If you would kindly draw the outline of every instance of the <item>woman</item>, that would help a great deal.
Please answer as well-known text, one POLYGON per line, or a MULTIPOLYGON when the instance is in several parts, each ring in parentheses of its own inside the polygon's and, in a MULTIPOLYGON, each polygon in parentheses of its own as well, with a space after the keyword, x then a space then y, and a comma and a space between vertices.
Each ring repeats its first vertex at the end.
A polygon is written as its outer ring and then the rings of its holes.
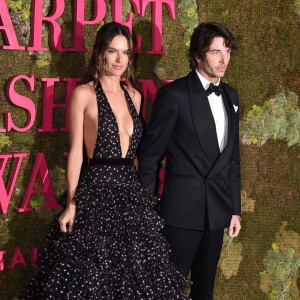
POLYGON ((70 106, 70 148, 67 172, 67 203, 65 209, 59 218, 59 225, 53 228, 50 234, 48 245, 41 260, 41 269, 22 293, 21 299, 129 299, 155 299, 163 300, 186 299, 185 294, 186 280, 169 259, 169 246, 159 232, 163 225, 161 218, 155 213, 153 208, 157 201, 148 191, 142 188, 136 177, 134 166, 135 153, 142 134, 142 127, 138 114, 141 101, 141 94, 127 83, 132 74, 133 50, 132 39, 127 28, 117 23, 113 22, 105 25, 98 32, 92 54, 83 83, 74 90, 70 106), (80 175, 81 166, 84 159, 82 151, 83 143, 88 160, 88 164, 80 175), (123 73, 127 74, 126 84, 120 81, 123 73))

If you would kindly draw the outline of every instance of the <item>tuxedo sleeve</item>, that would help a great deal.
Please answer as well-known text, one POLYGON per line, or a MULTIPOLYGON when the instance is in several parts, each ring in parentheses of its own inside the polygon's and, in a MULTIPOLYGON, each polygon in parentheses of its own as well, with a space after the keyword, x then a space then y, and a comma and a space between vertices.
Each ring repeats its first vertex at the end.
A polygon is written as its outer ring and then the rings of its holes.
POLYGON ((177 119, 178 111, 178 107, 175 94, 168 84, 167 84, 158 91, 154 104, 150 121, 145 134, 142 140, 139 159, 138 170, 138 178, 142 185, 154 193, 155 189, 157 166, 158 162, 161 158, 165 151, 174 128, 177 119))
MULTIPOLYGON (((240 158, 239 135, 239 108, 236 113, 235 123, 234 126, 236 126, 236 133, 234 139, 235 139, 232 153, 230 161, 230 186, 232 205, 232 214, 235 215, 240 215, 241 213, 241 201, 240 182, 241 178, 240 177, 240 158)), ((239 107, 238 95, 235 91, 236 106, 239 107)))

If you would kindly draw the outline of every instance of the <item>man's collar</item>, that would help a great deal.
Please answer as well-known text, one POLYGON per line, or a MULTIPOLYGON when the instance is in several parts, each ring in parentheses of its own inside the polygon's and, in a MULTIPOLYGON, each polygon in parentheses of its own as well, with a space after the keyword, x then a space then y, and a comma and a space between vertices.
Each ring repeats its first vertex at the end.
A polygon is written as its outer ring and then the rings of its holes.
MULTIPOLYGON (((211 82, 210 82, 205 78, 201 75, 197 69, 195 69, 196 73, 198 76, 205 90, 207 90, 211 82)), ((213 84, 217 86, 220 84, 220 77, 218 81, 216 84, 213 84)))

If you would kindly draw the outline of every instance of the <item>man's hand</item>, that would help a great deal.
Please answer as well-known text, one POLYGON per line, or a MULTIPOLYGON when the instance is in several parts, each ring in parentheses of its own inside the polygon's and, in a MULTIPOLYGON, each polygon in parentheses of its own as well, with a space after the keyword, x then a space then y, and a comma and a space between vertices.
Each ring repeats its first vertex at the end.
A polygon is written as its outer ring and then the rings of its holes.
POLYGON ((237 237, 240 231, 241 227, 240 221, 240 217, 237 215, 233 215, 231 220, 230 225, 229 227, 225 229, 226 232, 229 237, 234 238, 232 237, 237 237))

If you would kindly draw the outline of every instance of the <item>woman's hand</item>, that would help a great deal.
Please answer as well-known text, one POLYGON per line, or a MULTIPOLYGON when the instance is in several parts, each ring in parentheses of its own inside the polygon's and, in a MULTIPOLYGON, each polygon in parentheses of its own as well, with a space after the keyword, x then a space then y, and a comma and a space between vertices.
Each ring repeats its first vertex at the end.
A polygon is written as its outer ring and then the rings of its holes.
POLYGON ((75 219, 76 213, 76 205, 72 203, 70 203, 64 211, 59 218, 59 222, 60 228, 62 232, 67 233, 67 223, 68 225, 68 232, 71 233, 73 232, 73 227, 75 219))

